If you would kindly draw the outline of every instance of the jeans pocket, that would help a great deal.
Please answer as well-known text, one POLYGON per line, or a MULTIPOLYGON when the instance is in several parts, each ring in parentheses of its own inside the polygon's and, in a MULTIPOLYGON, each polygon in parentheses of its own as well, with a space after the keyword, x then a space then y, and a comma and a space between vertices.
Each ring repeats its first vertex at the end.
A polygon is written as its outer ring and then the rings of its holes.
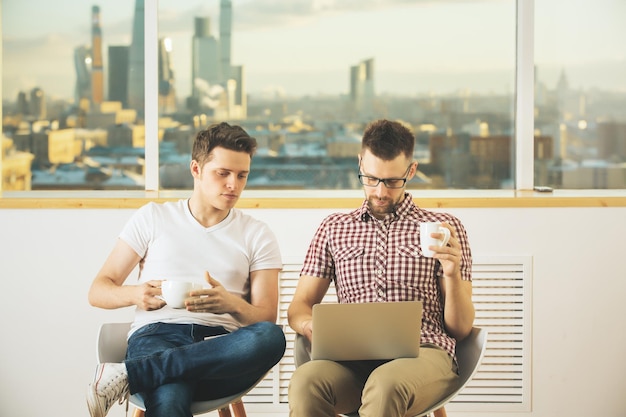
POLYGON ((128 345, 126 355, 126 359, 133 359, 149 355, 163 349, 158 347, 160 343, 155 343, 154 338, 150 337, 157 333, 158 333, 161 323, 151 323, 140 328, 133 333, 128 340, 128 345))
POLYGON ((154 333, 158 330, 162 323, 156 322, 158 323, 152 323, 145 325, 134 332, 131 336, 129 340, 134 338, 139 337, 150 335, 154 333))

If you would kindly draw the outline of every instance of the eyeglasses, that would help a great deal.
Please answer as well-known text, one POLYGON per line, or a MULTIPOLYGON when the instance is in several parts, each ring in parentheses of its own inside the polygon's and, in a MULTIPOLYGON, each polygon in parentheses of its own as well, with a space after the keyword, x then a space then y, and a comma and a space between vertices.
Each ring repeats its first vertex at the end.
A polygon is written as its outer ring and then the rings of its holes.
POLYGON ((360 160, 359 163, 359 172, 358 176, 359 180, 362 185, 370 187, 374 187, 378 186, 381 181, 387 188, 394 189, 402 188, 406 183, 409 171, 413 164, 414 163, 409 164, 403 178, 386 178, 384 179, 365 175, 360 173, 360 160))

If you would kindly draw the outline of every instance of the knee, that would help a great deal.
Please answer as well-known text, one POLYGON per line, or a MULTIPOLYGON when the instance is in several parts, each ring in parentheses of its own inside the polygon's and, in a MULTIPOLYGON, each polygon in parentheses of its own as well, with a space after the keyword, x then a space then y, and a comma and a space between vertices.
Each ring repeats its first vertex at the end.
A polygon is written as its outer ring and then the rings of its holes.
POLYGON ((191 411, 190 404, 183 404, 179 401, 159 401, 150 406, 146 405, 145 417, 157 417, 174 416, 178 416, 191 415, 191 411))
POLYGON ((156 389, 150 393, 144 394, 144 403, 146 407, 146 417, 160 417, 182 415, 191 415, 191 406, 193 389, 191 384, 181 383, 176 384, 166 384, 156 389))
POLYGON ((265 351, 269 356, 276 355, 280 361, 280 359, 284 354, 286 347, 286 341, 284 333, 281 327, 271 322, 264 321, 262 322, 255 323, 247 327, 248 329, 252 331, 255 336, 257 346, 265 351))
POLYGON ((301 391, 302 389, 311 385, 311 375, 314 375, 315 373, 312 369, 310 364, 311 363, 307 362, 296 368, 291 377, 289 383, 289 392, 294 391, 301 391))
POLYGON ((407 400, 410 394, 410 388, 401 382, 394 373, 385 372, 378 368, 371 373, 365 385, 363 392, 363 402, 367 401, 368 398, 375 399, 379 399, 384 398, 389 399, 393 398, 407 400))
POLYGON ((261 340, 263 342, 276 345, 280 347, 284 350, 286 343, 285 335, 281 327, 273 323, 265 321, 257 323, 261 340))
POLYGON ((290 407, 301 402, 306 402, 311 399, 323 397, 320 391, 322 390, 318 383, 318 378, 320 374, 319 369, 313 366, 312 362, 308 362, 298 367, 293 373, 289 382, 288 391, 288 396, 290 407))

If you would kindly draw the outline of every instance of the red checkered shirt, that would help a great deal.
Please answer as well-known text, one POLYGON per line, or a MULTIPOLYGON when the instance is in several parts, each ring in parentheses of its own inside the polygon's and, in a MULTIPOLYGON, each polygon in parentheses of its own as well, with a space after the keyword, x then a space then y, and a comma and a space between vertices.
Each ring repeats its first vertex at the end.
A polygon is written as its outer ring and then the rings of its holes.
POLYGON ((427 211, 418 207, 409 193, 405 193, 405 198, 393 213, 388 214, 385 219, 379 220, 372 216, 365 201, 360 208, 349 213, 338 213, 327 216, 317 230, 307 252, 301 274, 334 281, 339 303, 382 302, 420 300, 423 304, 421 343, 438 345, 454 357, 456 341, 444 331, 444 305, 439 280, 443 274, 439 260, 423 257, 420 248, 420 223, 433 221, 446 222, 455 228, 461 247, 461 259, 460 268, 462 279, 471 281, 472 258, 466 232, 460 221, 450 214, 427 211))

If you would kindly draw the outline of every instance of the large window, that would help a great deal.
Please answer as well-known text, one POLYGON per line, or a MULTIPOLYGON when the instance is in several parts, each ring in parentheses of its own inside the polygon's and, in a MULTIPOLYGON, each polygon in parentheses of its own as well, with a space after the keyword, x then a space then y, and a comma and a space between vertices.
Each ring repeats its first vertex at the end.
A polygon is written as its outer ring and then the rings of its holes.
POLYGON ((2 1, 2 30, 3 50, 2 69, 3 129, 2 146, 2 190, 144 189, 144 147, 145 139, 144 116, 144 18, 143 1, 135 3, 124 0, 108 0, 99 4, 80 0, 49 1, 45 0, 2 1))
POLYGON ((619 0, 580 0, 575 7, 563 0, 527 0, 536 10, 521 23, 516 0, 411 2, 349 1, 322 2, 207 0, 109 0, 102 2, 33 0, 2 1, 2 95, 3 99, 2 190, 133 189, 186 189, 192 186, 188 166, 194 133, 213 122, 226 121, 243 125, 260 142, 247 189, 358 189, 355 161, 363 128, 369 121, 381 117, 404 121, 416 133, 419 173, 407 187, 425 189, 520 189, 515 167, 530 165, 531 183, 559 188, 626 188, 626 122, 626 80, 623 52, 619 49, 626 31, 619 21, 626 8, 619 0), (534 54, 519 57, 518 36, 534 39, 534 54), (520 113, 520 97, 534 97, 536 110, 527 117, 520 113), (535 56, 534 87, 518 83, 521 75, 528 75, 535 56), (519 151, 520 140, 527 141, 533 157, 525 159, 519 151), (520 124, 535 128, 520 139, 520 124))
POLYGON ((247 188, 322 189, 357 189, 356 158, 364 125, 375 118, 399 119, 410 125, 417 135, 416 157, 420 172, 408 186, 415 188, 512 188, 512 144, 515 73, 515 2, 336 2, 322 3, 264 2, 160 0, 159 9, 160 62, 168 62, 160 74, 159 84, 168 87, 159 98, 161 120, 169 117, 170 127, 166 127, 161 144, 161 185, 165 188, 190 186, 186 158, 195 129, 213 120, 227 120, 244 125, 261 144, 247 188))
POLYGON ((592 0, 571 2, 566 0, 536 0, 535 61, 536 65, 535 84, 535 184, 568 189, 626 189, 626 53, 624 47, 626 39, 626 27, 623 22, 626 15, 626 2, 619 0, 592 0))

